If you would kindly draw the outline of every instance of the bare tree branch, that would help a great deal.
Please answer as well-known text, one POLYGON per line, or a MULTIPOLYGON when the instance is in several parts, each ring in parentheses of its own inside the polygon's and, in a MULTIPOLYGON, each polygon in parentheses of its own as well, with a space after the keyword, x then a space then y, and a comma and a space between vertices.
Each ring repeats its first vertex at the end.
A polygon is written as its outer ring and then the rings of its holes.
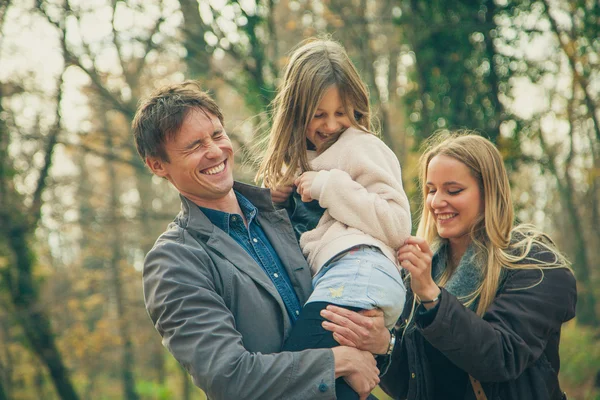
MULTIPOLYGON (((42 194, 46 186, 46 182, 52 162, 53 152, 58 140, 58 135, 60 134, 62 126, 62 117, 60 109, 63 95, 63 91, 62 87, 67 65, 65 64, 62 71, 57 80, 57 89, 56 104, 55 121, 49 132, 44 152, 45 157, 43 166, 40 171, 35 191, 34 191, 32 204, 29 211, 30 223, 32 226, 38 223, 41 214, 42 198, 42 194)), ((63 54, 66 54, 66 35, 64 30, 59 29, 61 50, 63 54)))
POLYGON ((160 27, 165 20, 161 12, 161 15, 150 32, 148 37, 144 43, 144 57, 140 58, 137 62, 134 70, 138 73, 143 69, 147 59, 148 54, 157 47, 156 43, 153 40, 153 36, 160 31, 160 27))
POLYGON ((545 7, 545 12, 551 25, 552 29, 556 36, 560 47, 566 55, 573 74, 577 82, 582 89, 584 94, 584 100, 590 117, 594 123, 594 130, 596 135, 596 139, 600 141, 600 122, 598 118, 597 109, 589 89, 589 83, 585 77, 578 71, 577 66, 578 62, 573 39, 568 33, 562 32, 555 19, 550 12, 550 7, 547 0, 540 0, 545 7), (568 43, 564 43, 562 38, 563 34, 569 36, 570 40, 568 43))
POLYGON ((115 20, 117 5, 120 0, 111 0, 112 6, 111 20, 112 40, 114 46, 116 50, 118 59, 126 82, 130 88, 132 85, 132 77, 125 63, 120 44, 119 43, 117 31, 115 25, 115 20))

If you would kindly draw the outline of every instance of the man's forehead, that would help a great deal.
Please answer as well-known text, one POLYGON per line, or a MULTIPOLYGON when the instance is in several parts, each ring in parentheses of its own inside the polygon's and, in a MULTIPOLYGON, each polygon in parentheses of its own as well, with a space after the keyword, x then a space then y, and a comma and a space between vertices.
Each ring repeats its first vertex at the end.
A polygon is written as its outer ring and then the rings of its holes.
POLYGON ((222 125, 218 117, 208 111, 199 108, 195 108, 189 110, 185 116, 181 127, 166 138, 165 145, 173 145, 177 147, 186 147, 195 142, 208 140, 215 132, 224 131, 222 125))
POLYGON ((191 108, 188 112, 184 120, 184 124, 190 120, 194 120, 195 123, 203 122, 205 123, 209 123, 215 127, 213 128, 221 127, 220 121, 218 117, 209 111, 202 108, 191 108))

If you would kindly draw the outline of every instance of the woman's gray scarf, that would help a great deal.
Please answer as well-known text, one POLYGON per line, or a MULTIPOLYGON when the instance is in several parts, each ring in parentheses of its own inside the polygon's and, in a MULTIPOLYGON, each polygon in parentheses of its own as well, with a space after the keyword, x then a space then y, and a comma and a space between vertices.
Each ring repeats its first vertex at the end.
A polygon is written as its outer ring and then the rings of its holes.
MULTIPOLYGON (((473 293, 481 284, 483 279, 481 257, 477 257, 475 245, 470 244, 461 259, 458 266, 444 286, 447 291, 459 299, 463 304, 470 300, 473 293)), ((438 283, 447 266, 447 259, 449 252, 449 245, 445 242, 434 255, 432 261, 432 275, 438 283)), ((474 311, 477 309, 478 299, 467 307, 474 311)))

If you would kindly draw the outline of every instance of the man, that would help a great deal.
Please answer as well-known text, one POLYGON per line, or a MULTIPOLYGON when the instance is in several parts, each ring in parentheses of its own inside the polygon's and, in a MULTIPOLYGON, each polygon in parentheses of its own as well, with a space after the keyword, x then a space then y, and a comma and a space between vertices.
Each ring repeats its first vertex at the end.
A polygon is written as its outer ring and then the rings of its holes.
POLYGON ((268 190, 234 182, 232 174, 234 161, 232 145, 223 126, 223 116, 217 104, 194 82, 190 81, 159 89, 139 106, 133 124, 133 133, 139 153, 153 173, 168 180, 181 193, 181 211, 146 257, 143 275, 144 293, 147 310, 166 347, 191 375, 195 384, 204 390, 210 399, 335 399, 335 378, 344 377, 363 398, 379 381, 374 358, 370 353, 347 347, 278 353, 311 290, 311 278, 285 211, 274 210, 268 190))

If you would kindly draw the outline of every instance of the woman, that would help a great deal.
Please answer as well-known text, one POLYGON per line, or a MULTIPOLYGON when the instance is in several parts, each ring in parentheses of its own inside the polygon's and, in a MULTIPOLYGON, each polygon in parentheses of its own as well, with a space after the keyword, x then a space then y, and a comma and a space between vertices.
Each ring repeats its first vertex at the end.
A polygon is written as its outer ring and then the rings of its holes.
MULTIPOLYGON (((395 399, 564 399, 558 380, 561 324, 575 317, 576 282, 568 263, 548 237, 529 226, 513 226, 514 213, 508 179, 500 154, 491 142, 475 134, 456 133, 452 135, 436 134, 421 158, 420 176, 424 205, 416 237, 410 237, 398 251, 398 260, 407 273, 407 302, 399 323, 399 334, 403 335, 393 349, 391 366, 381 380, 381 387, 395 399)), ((327 324, 327 329, 335 331, 341 343, 363 346, 358 335, 349 333, 348 326, 367 326, 369 319, 331 308, 327 317, 335 324, 327 324)))

